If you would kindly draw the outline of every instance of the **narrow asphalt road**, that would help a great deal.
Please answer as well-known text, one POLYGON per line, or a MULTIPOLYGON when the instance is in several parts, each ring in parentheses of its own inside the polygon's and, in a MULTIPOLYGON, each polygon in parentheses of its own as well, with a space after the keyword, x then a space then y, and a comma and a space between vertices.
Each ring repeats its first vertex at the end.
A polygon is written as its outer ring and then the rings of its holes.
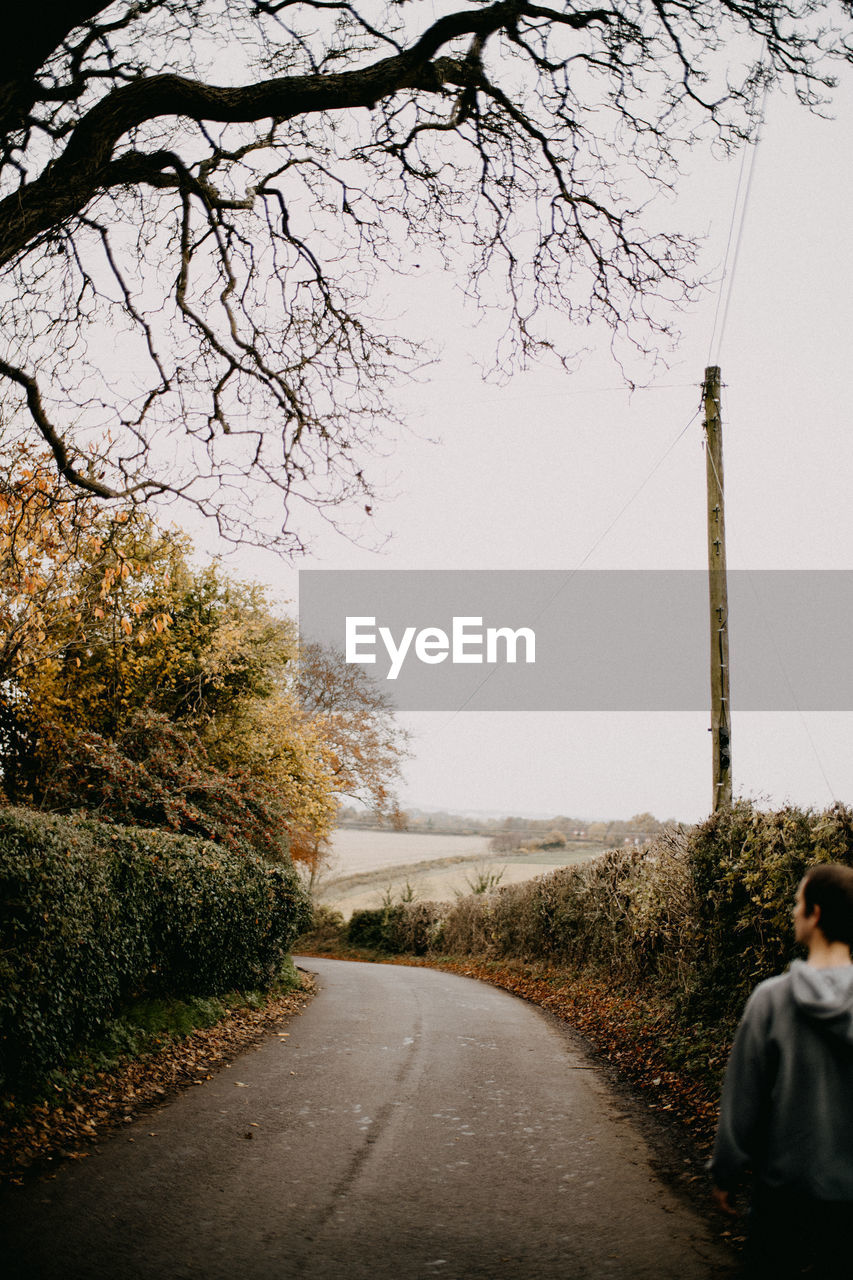
POLYGON ((313 960, 299 962, 318 975, 319 992, 308 1008, 285 1029, 217 1075, 106 1141, 88 1159, 61 1167, 54 1178, 3 1193, 0 1210, 6 1277, 102 1278, 106 1280, 273 1280, 487 1280, 706 1280, 730 1275, 731 1257, 710 1239, 702 1220, 655 1176, 642 1134, 569 1030, 532 1006, 482 983, 432 970, 313 960))

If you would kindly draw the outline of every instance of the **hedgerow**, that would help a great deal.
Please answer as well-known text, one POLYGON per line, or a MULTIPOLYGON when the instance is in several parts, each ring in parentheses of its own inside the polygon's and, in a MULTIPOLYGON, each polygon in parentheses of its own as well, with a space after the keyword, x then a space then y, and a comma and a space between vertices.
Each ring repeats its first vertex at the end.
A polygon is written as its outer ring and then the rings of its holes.
POLYGON ((810 863, 831 860, 853 865, 853 811, 838 804, 824 813, 788 807, 778 812, 761 812, 743 801, 690 830, 663 832, 644 847, 616 850, 527 882, 441 904, 403 903, 380 911, 355 913, 349 927, 348 942, 394 953, 432 953, 540 963, 601 976, 622 987, 652 991, 671 1000, 675 1019, 729 1027, 756 982, 782 970, 795 954, 791 912, 796 886, 810 863))
POLYGON ((0 1076, 9 1087, 28 1087, 38 1082, 74 1045, 98 1031, 124 1000, 137 994, 213 995, 230 990, 263 987, 274 977, 292 941, 307 924, 311 912, 292 866, 267 863, 250 853, 234 853, 211 842, 161 831, 113 826, 86 817, 63 817, 7 807, 0 811, 0 1076))
POLYGON ((425 955, 438 944, 443 911, 440 905, 428 903, 402 903, 375 909, 362 909, 354 912, 346 929, 347 940, 352 946, 369 948, 395 954, 425 955))

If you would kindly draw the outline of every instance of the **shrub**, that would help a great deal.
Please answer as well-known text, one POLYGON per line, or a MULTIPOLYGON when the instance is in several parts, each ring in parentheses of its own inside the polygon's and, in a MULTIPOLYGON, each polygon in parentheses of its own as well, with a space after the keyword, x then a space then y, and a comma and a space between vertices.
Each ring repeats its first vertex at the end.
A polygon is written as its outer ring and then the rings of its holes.
POLYGON ((346 933, 346 923, 341 912, 323 904, 313 904, 311 917, 308 923, 306 932, 294 941, 294 949, 312 952, 324 950, 335 947, 339 944, 346 933))
POLYGON ((128 716, 122 728, 111 739, 89 730, 66 735, 49 769, 32 788, 32 799, 43 807, 65 814, 85 809, 118 824, 164 829, 220 843, 235 853, 256 852, 272 861, 288 861, 288 812, 273 788, 243 769, 222 770, 212 763, 198 733, 191 726, 173 723, 162 713, 139 709, 128 716))
POLYGON ((352 945, 396 954, 395 937, 395 924, 405 913, 405 908, 401 903, 395 906, 385 905, 376 909, 362 909, 354 912, 347 927, 347 940, 352 945))
POLYGON ((148 923, 139 918, 127 929, 122 928, 120 899, 114 889, 116 869, 108 857, 99 857, 93 831, 30 812, 0 811, 0 1073, 11 1083, 49 1067, 90 1028, 97 1027, 125 990, 150 962, 148 923))
POLYGON ((394 905, 386 904, 377 909, 362 909, 354 912, 347 927, 347 940, 350 945, 368 948, 392 954, 405 954, 424 955, 438 944, 445 908, 442 904, 407 902, 394 905))
POLYGON ((796 887, 808 865, 817 861, 837 861, 853 866, 853 812, 839 804, 821 813, 789 807, 776 812, 760 812, 741 802, 731 810, 716 814, 694 830, 690 839, 691 868, 696 892, 696 931, 702 943, 701 987, 693 994, 697 1007, 708 1005, 712 1012, 730 1013, 740 1008, 755 983, 782 969, 791 958, 793 943, 791 912, 796 887))
POLYGON ((393 916, 390 938, 395 952, 399 954, 426 955, 429 951, 441 947, 441 932, 444 911, 441 904, 429 902, 403 903, 403 911, 393 916))
POLYGON ((139 992, 202 995, 267 985, 279 967, 290 944, 311 916, 296 874, 289 865, 271 865, 250 854, 237 855, 209 842, 160 831, 109 826, 88 818, 65 818, 9 808, 0 811, 0 1078, 13 1085, 34 1085, 77 1043, 97 1031, 125 998, 139 992))

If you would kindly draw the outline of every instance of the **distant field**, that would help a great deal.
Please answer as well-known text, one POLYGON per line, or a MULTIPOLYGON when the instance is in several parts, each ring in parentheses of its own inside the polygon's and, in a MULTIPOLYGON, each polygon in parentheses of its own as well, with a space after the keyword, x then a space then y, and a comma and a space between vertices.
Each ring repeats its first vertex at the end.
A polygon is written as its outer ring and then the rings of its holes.
POLYGON ((479 836, 459 836, 386 831, 369 831, 343 828, 336 831, 333 838, 331 871, 332 875, 347 875, 441 858, 460 856, 481 856, 488 851, 489 838, 479 836))
POLYGON ((437 835, 342 829, 335 833, 331 865, 321 881, 318 899, 341 912, 348 918, 354 910, 379 906, 388 890, 397 899, 411 886, 417 900, 452 900, 456 893, 467 893, 480 874, 501 874, 500 885, 522 882, 560 866, 584 860, 603 851, 598 844, 572 844, 563 850, 540 852, 533 855, 498 855, 489 853, 489 837, 437 835))

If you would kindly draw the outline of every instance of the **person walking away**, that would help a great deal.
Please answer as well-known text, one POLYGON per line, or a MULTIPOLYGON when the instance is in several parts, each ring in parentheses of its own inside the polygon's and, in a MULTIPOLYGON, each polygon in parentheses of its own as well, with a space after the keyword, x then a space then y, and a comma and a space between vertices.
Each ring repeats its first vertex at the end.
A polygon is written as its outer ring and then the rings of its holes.
POLYGON ((748 1233, 746 1274, 756 1280, 781 1280, 808 1275, 853 1279, 853 906, 853 868, 824 862, 809 868, 797 891, 793 915, 796 940, 807 948, 807 960, 795 960, 784 974, 762 981, 751 994, 736 1034, 724 1080, 718 1129, 710 1167, 716 1203, 724 1213, 738 1215, 734 1200, 748 1169, 752 1172, 753 1184, 748 1233))

